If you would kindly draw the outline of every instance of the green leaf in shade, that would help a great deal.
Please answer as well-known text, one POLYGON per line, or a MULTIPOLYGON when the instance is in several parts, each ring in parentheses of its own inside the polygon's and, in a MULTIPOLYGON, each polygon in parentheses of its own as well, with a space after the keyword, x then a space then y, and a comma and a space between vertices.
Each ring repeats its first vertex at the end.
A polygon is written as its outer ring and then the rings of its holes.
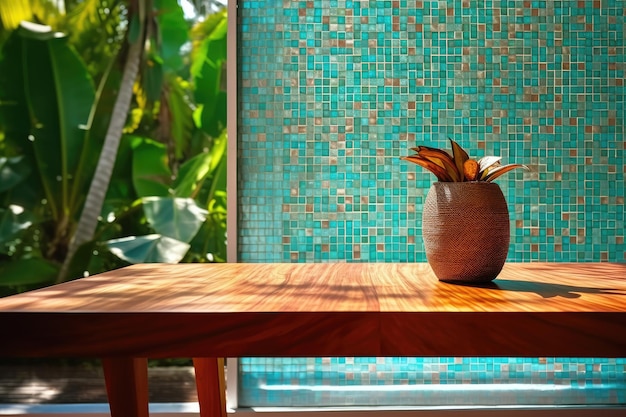
POLYGON ((58 270, 57 266, 40 258, 28 258, 13 261, 7 264, 0 269, 0 286, 18 286, 49 283, 51 284, 55 281, 58 270))
POLYGON ((133 183, 127 179, 134 177, 133 176, 132 162, 133 158, 133 149, 143 142, 144 138, 130 135, 123 135, 121 139, 117 154, 113 173, 107 193, 105 204, 108 208, 103 210, 103 214, 113 211, 120 201, 125 201, 129 204, 138 198, 134 190, 133 183), (109 206, 111 201, 115 202, 113 206, 109 206))
MULTIPOLYGON (((213 185, 215 189, 213 199, 220 198, 223 193, 224 202, 226 201, 228 177, 228 166, 226 158, 222 158, 216 169, 213 179, 213 185)), ((226 207, 225 203, 223 207, 226 207)))
POLYGON ((207 215, 207 211, 201 208, 190 198, 174 198, 148 197, 142 199, 143 209, 147 220, 154 230, 158 233, 165 236, 177 239, 178 241, 189 242, 196 234, 205 220, 207 215))
POLYGON ((11 241, 19 231, 26 229, 32 225, 32 213, 24 211, 23 208, 15 205, 11 205, 6 209, 0 208, 0 243, 5 243, 11 241))
POLYGON ((164 99, 166 102, 160 105, 167 105, 170 115, 170 132, 175 148, 175 156, 177 160, 181 160, 186 156, 182 153, 189 147, 194 129, 193 110, 189 103, 188 93, 185 87, 188 83, 177 77, 170 76, 166 79, 167 85, 167 93, 164 99))
POLYGON ((141 24, 140 20, 141 18, 138 13, 133 13, 130 24, 130 28, 128 34, 128 43, 131 44, 135 43, 138 39, 140 35, 141 28, 141 24))
POLYGON ((456 167, 461 177, 463 177, 464 169, 464 165, 467 160, 469 160, 469 156, 465 150, 456 142, 454 140, 450 139, 452 145, 453 157, 456 167))
POLYGON ((224 14, 222 19, 214 26, 212 32, 203 39, 198 49, 194 53, 190 71, 195 87, 195 97, 197 102, 205 103, 216 94, 220 81, 220 77, 217 71, 221 71, 221 64, 226 61, 227 53, 227 38, 228 20, 224 14), (205 86, 210 88, 204 88, 205 86))
POLYGON ((73 178, 79 166, 80 157, 85 141, 85 127, 88 123, 90 112, 95 96, 94 86, 86 67, 77 54, 67 43, 67 38, 38 25, 23 25, 18 32, 21 38, 24 92, 32 125, 29 137, 33 147, 37 167, 53 217, 57 219, 76 209, 71 204, 73 178))
POLYGON ((181 67, 183 62, 181 52, 181 47, 187 42, 189 28, 184 16, 182 8, 177 0, 154 0, 154 8, 159 11, 156 15, 158 23, 159 36, 158 38, 160 54, 163 60, 163 63, 168 69, 176 71, 181 67))
POLYGON ((178 175, 173 185, 175 197, 192 197, 210 173, 211 163, 212 158, 210 153, 204 153, 197 155, 181 165, 178 175))
POLYGON ((106 245, 113 254, 121 259, 133 264, 142 263, 178 263, 185 255, 189 249, 190 245, 172 238, 155 234, 150 235, 126 237, 107 241, 106 245))
POLYGON ((144 139, 135 144, 133 151, 132 165, 133 183, 136 192, 139 197, 156 196, 165 196, 169 195, 169 185, 171 181, 171 173, 167 161, 167 153, 164 145, 149 139, 144 139))
POLYGON ((9 190, 26 178, 31 173, 31 168, 26 164, 23 156, 19 156, 10 158, 4 157, 0 157, 0 193, 9 190))
POLYGON ((490 169, 484 179, 484 181, 492 181, 504 174, 514 169, 519 168, 528 169, 527 165, 519 164, 507 164, 490 169))
POLYGON ((197 155, 183 164, 173 185, 175 197, 192 197, 196 195, 198 189, 207 178, 213 175, 225 155, 227 144, 227 131, 223 130, 221 134, 214 140, 210 152, 197 155))
POLYGON ((194 119, 199 127, 210 136, 217 136, 223 128, 226 122, 226 102, 225 93, 222 89, 222 83, 223 65, 226 59, 227 20, 224 14, 223 19, 214 27, 212 32, 203 40, 198 49, 193 55, 193 61, 191 67, 191 72, 194 88, 194 97, 196 102, 199 106, 198 113, 194 119))
POLYGON ((144 73, 142 79, 143 83, 142 85, 148 100, 152 102, 157 101, 161 95, 163 80, 163 67, 161 58, 151 53, 146 59, 147 61, 144 69, 144 73))
POLYGON ((0 123, 4 137, 3 142, 16 149, 16 153, 22 155, 26 154, 32 159, 32 144, 26 139, 30 133, 31 121, 29 117, 24 88, 24 75, 23 66, 19 64, 23 59, 22 38, 14 30, 2 47, 0 59, 0 123))
POLYGON ((200 128, 211 136, 217 136, 221 130, 223 130, 226 126, 227 110, 227 98, 226 93, 222 91, 218 91, 211 106, 204 106, 202 109, 202 113, 200 117, 200 128))

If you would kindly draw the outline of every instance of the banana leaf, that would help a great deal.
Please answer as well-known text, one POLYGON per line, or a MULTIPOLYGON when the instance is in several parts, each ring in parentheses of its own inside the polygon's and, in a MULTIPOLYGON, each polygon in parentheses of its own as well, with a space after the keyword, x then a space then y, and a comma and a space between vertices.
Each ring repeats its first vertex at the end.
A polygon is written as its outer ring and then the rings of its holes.
POLYGON ((194 118, 199 127, 208 134, 215 137, 219 135, 226 125, 226 93, 222 89, 222 83, 223 65, 226 59, 226 38, 228 24, 225 13, 223 18, 214 28, 210 35, 203 40, 194 58, 191 68, 191 73, 195 89, 194 97, 199 106, 194 118))
POLYGON ((142 199, 143 209, 147 220, 151 227, 159 234, 176 239, 183 242, 189 242, 196 234, 206 219, 207 211, 197 206, 193 200, 188 198, 177 198, 147 197, 142 199))
POLYGON ((179 197, 193 197, 197 195, 199 189, 206 180, 214 175, 218 166, 225 156, 227 144, 226 133, 225 129, 221 135, 214 140, 210 152, 199 154, 189 160, 181 166, 177 177, 173 185, 175 195, 179 197))
POLYGON ((164 145, 152 140, 144 139, 135 143, 133 148, 132 163, 132 178, 134 187, 137 195, 141 197, 154 196, 169 196, 169 185, 171 182, 171 173, 167 161, 167 153, 164 145))
POLYGON ((75 52, 67 43, 67 38, 63 35, 52 31, 47 27, 23 22, 16 32, 21 42, 21 60, 23 75, 23 92, 31 123, 30 131, 22 138, 31 142, 35 161, 41 182, 53 218, 57 220, 76 210, 72 205, 71 199, 74 176, 78 168, 82 149, 85 143, 85 134, 91 108, 95 95, 94 86, 85 66, 75 52))
POLYGON ((184 13, 177 0, 154 0, 154 9, 160 11, 156 16, 158 24, 159 35, 157 40, 160 56, 165 67, 170 70, 176 70, 180 69, 183 63, 181 52, 182 46, 187 42, 189 28, 184 16, 184 13))
POLYGON ((178 263, 185 255, 189 249, 190 245, 172 238, 155 234, 150 235, 127 237, 107 241, 106 245, 113 254, 121 259, 133 264, 142 263, 178 263))
POLYGON ((168 111, 170 128, 169 135, 174 145, 174 153, 176 160, 183 160, 186 156, 185 151, 189 149, 194 130, 193 111, 189 103, 188 92, 186 86, 189 84, 177 77, 170 76, 166 78, 168 94, 164 94, 161 103, 161 107, 166 107, 168 111))

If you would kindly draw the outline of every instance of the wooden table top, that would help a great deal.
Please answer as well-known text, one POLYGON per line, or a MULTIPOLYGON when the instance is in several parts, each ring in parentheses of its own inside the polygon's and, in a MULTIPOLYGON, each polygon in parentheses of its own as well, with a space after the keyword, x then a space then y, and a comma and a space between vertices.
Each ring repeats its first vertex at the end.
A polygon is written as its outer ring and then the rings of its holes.
POLYGON ((481 286, 455 285, 438 281, 427 264, 403 263, 345 263, 277 264, 233 263, 228 264, 152 264, 136 265, 31 292, 0 299, 0 328, 5 336, 0 344, 0 357, 34 356, 81 357, 130 356, 144 357, 329 356, 573 356, 626 357, 626 263, 508 263, 494 283, 481 286))

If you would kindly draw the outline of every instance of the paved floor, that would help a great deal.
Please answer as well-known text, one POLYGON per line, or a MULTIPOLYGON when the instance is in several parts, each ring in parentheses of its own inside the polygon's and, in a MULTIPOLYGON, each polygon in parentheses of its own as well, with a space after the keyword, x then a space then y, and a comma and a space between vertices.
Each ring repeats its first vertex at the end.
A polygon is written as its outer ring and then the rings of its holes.
MULTIPOLYGON (((59 404, 82 403, 107 403, 106 391, 102 371, 98 366, 80 365, 82 366, 35 364, 20 364, 16 365, 6 364, 0 364, 0 404, 59 404)), ((197 400, 193 367, 185 366, 177 367, 161 367, 149 368, 149 397, 151 402, 161 403, 180 402, 193 402, 197 400)))

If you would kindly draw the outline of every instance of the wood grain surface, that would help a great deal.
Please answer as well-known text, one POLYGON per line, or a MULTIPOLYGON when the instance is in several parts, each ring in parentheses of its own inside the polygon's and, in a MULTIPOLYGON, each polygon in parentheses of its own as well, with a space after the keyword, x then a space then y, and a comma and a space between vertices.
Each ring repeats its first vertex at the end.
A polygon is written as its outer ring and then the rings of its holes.
POLYGON ((9 338, 0 344, 0 356, 161 357, 310 356, 597 356, 626 357, 626 264, 606 263, 529 263, 507 264, 495 282, 481 286, 465 286, 438 282, 427 264, 395 263, 239 264, 154 264, 136 265, 40 290, 0 299, 0 327, 9 338))

